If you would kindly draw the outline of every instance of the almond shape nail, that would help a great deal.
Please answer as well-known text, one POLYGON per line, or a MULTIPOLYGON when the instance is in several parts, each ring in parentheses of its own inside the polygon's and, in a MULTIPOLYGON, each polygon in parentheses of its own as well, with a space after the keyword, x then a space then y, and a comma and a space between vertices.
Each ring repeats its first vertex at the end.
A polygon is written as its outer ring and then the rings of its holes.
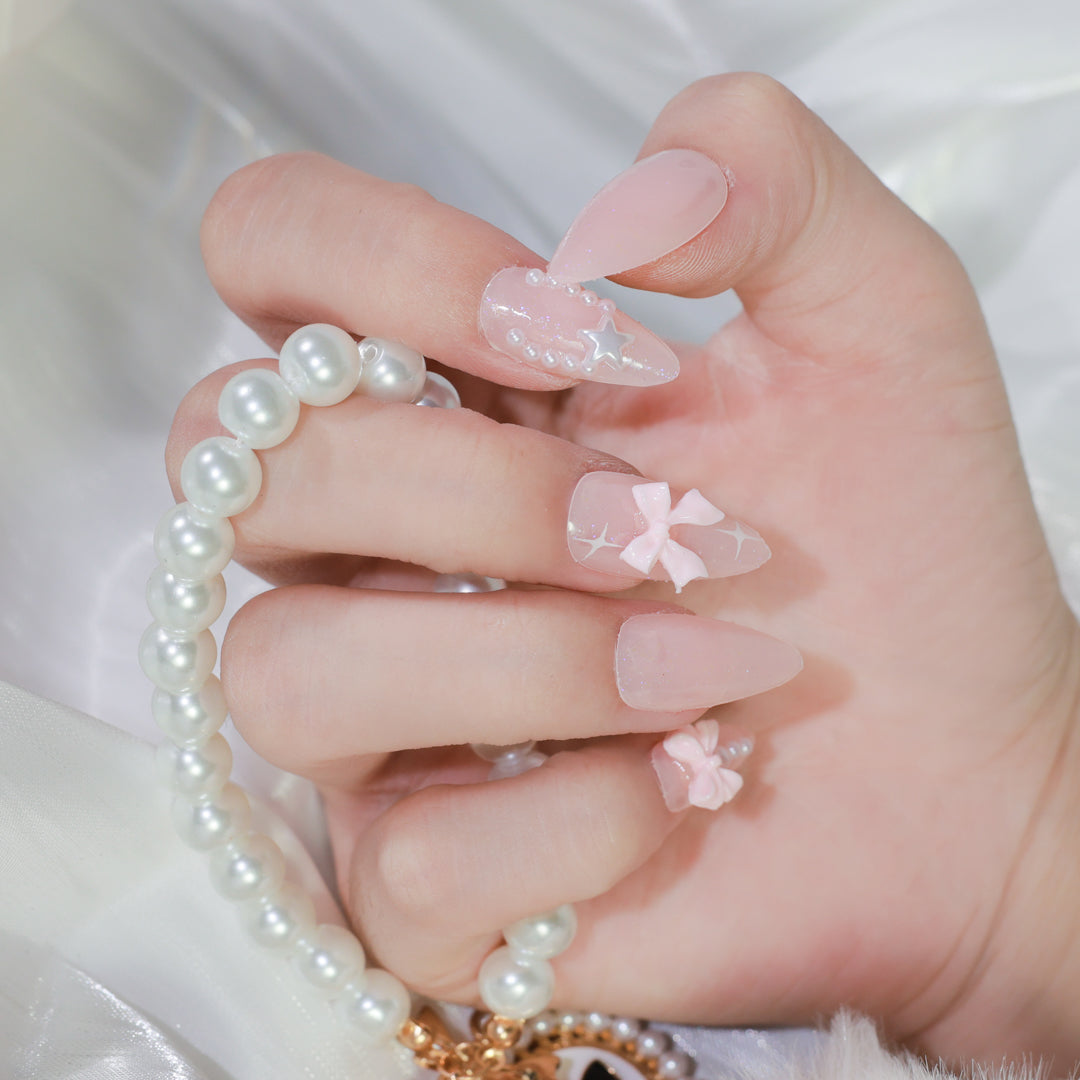
POLYGON ((492 348, 544 370, 573 378, 629 386, 649 386, 669 382, 678 375, 679 365, 675 354, 661 339, 617 309, 613 302, 575 284, 557 285, 542 270, 513 267, 498 271, 486 286, 480 305, 479 324, 482 333, 492 348))
POLYGON ((632 616, 621 625, 616 646, 615 675, 620 698, 630 707, 647 711, 674 711, 702 709, 756 694, 786 683, 802 669, 802 657, 791 645, 763 633, 739 625, 691 615, 662 613, 632 616))
MULTIPOLYGON (((586 473, 574 488, 568 514, 568 547, 573 558, 588 568, 624 577, 658 580, 672 580, 668 567, 668 544, 657 537, 655 563, 646 571, 636 568, 622 557, 629 545, 648 531, 651 524, 635 499, 635 491, 651 483, 640 476, 603 471, 586 473)), ((754 570, 768 560, 771 553, 766 543, 755 530, 718 510, 721 519, 711 524, 675 523, 666 534, 666 538, 701 558, 701 571, 696 576, 716 578, 736 575, 754 570)), ((669 503, 676 512, 687 493, 681 489, 669 490, 669 503)))
POLYGON ((548 273, 559 283, 588 281, 617 274, 658 259, 693 239, 714 220, 727 202, 728 184, 722 169, 708 157, 693 150, 673 149, 642 159, 608 183, 585 207, 568 229, 549 264, 548 273))

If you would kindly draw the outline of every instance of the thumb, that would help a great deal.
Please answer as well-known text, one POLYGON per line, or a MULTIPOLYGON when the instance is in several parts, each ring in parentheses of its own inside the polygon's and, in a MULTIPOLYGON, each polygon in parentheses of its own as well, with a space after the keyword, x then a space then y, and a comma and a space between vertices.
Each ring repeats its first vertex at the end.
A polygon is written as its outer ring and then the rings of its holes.
POLYGON ((662 258, 618 277, 618 282, 636 288, 701 298, 734 288, 755 327, 778 346, 828 364, 907 358, 932 333, 938 359, 951 342, 958 356, 984 363, 991 352, 975 294, 957 258, 937 233, 889 191, 824 122, 774 80, 757 74, 731 74, 700 80, 675 97, 658 117, 641 151, 642 158, 672 148, 696 149, 723 167, 730 187, 723 211, 695 239, 662 258))

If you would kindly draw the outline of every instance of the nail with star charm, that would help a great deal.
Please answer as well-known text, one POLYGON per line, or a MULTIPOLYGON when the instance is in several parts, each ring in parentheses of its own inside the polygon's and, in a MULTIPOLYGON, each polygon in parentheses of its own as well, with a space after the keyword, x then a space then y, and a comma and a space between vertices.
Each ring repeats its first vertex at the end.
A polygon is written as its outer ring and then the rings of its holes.
POLYGON ((601 471, 583 475, 572 494, 568 516, 568 547, 573 558, 587 568, 624 577, 673 581, 678 591, 695 578, 735 576, 758 568, 771 556, 768 546, 756 531, 721 511, 695 490, 674 493, 666 483, 653 483, 635 475, 601 471))
POLYGON ((680 368, 675 354, 662 340, 618 310, 612 302, 583 287, 579 282, 616 274, 662 257, 695 237, 717 216, 727 198, 727 183, 722 170, 712 160, 693 150, 669 150, 640 161, 610 182, 593 198, 567 231, 546 271, 538 268, 511 267, 497 272, 485 288, 480 307, 480 330, 493 348, 531 365, 574 378, 632 386, 658 385, 675 379, 680 368))

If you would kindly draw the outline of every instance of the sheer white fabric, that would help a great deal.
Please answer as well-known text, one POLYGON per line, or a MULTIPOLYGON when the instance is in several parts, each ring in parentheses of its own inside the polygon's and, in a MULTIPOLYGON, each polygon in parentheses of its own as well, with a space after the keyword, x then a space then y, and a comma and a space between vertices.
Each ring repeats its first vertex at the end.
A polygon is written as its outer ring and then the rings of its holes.
MULTIPOLYGON (((145 623, 142 586, 153 564, 151 528, 170 498, 160 459, 171 416, 186 389, 207 371, 266 349, 220 305, 202 275, 197 246, 198 217, 217 184, 233 169, 267 152, 310 146, 382 175, 415 182, 548 252, 586 198, 629 162, 659 107, 691 79, 726 69, 763 69, 789 84, 957 248, 979 287, 1005 369, 1040 510, 1073 602, 1080 603, 1080 356, 1080 8, 1071 0, 701 0, 550 0, 546 2, 413 0, 361 5, 349 0, 90 0, 69 7, 5 0, 0 15, 0 677, 107 722, 101 723, 11 689, 0 693, 0 1070, 12 1076, 137 1076, 144 1051, 166 1076, 393 1076, 393 1065, 350 1057, 337 1031, 273 961, 247 945, 209 890, 199 861, 172 839, 143 744, 108 725, 155 740, 133 648, 145 623), (93 1033, 99 1020, 123 1033, 115 1072, 93 1033)), ((312 792, 240 750, 238 776, 287 820, 319 865, 326 860, 312 792)), ((736 306, 729 296, 705 303, 624 293, 619 302, 662 333, 701 340, 736 306)), ((226 617, 262 586, 234 571, 226 617)))

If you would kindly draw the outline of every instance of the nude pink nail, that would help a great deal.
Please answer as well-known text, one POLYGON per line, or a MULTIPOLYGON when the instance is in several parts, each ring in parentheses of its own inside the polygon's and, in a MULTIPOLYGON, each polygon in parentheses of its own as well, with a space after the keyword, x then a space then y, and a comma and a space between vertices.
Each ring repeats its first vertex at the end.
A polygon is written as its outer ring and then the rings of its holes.
POLYGON ((731 800, 743 787, 743 780, 737 770, 753 749, 753 739, 747 735, 721 743, 719 723, 713 719, 705 719, 668 734, 651 752, 651 761, 666 805, 672 812, 681 812, 692 806, 715 811, 731 800))
POLYGON ((658 259, 693 239, 715 219, 727 201, 728 185, 722 169, 707 156, 692 150, 672 149, 641 160, 608 183, 586 206, 562 239, 547 269, 557 283, 587 281, 616 274, 658 259))
POLYGON ((632 616, 622 624, 616 644, 615 675, 620 698, 630 707, 647 711, 675 711, 701 709, 750 696, 786 683, 803 668, 800 652, 788 644, 763 633, 739 625, 691 615, 664 613, 632 616))
POLYGON ((632 386, 647 386, 668 382, 677 376, 679 368, 677 357, 661 339, 616 309, 613 302, 575 284, 557 285, 543 270, 517 267, 500 270, 487 285, 480 306, 480 329, 492 348, 553 373, 600 382, 632 386))
POLYGON ((720 511, 696 491, 672 490, 664 483, 654 483, 634 475, 600 471, 583 475, 572 494, 568 517, 568 546, 574 560, 592 569, 625 577, 674 581, 678 592, 688 581, 705 577, 724 577, 748 572, 762 565, 771 556, 768 546, 755 530, 720 511))

